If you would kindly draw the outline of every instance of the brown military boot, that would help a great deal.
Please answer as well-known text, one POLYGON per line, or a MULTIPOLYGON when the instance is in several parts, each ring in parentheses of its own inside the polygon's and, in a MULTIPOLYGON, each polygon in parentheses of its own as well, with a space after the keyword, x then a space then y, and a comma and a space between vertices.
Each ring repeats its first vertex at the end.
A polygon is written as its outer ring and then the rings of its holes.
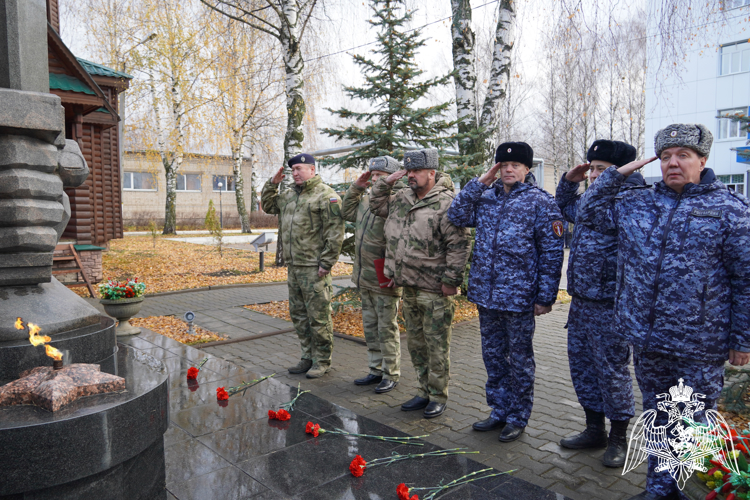
POLYGON ((315 363, 307 372, 306 377, 311 379, 318 378, 322 377, 330 368, 330 366, 320 365, 315 363))
POLYGON ((299 374, 307 372, 312 366, 312 360, 308 359, 301 359, 298 364, 292 367, 288 368, 288 372, 291 374, 299 374))

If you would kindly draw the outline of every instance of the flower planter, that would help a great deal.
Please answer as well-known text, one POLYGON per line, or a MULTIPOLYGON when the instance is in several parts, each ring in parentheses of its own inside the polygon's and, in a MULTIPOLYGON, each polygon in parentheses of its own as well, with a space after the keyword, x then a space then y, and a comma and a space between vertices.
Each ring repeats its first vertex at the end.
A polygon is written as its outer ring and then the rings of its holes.
POLYGON ((139 313, 143 301, 143 297, 138 297, 134 298, 130 298, 114 300, 100 299, 100 302, 103 306, 106 313, 110 316, 117 319, 120 322, 116 328, 116 336, 127 336, 139 334, 141 332, 140 328, 135 327, 129 323, 130 319, 139 313))

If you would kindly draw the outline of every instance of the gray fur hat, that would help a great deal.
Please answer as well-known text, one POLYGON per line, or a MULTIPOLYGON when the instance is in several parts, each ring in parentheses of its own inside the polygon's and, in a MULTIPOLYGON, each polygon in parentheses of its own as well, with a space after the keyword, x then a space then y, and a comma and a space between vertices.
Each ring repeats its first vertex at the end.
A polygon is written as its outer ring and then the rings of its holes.
POLYGON ((664 150, 673 147, 686 147, 692 149, 702 156, 708 158, 713 141, 713 137, 707 126, 700 124, 671 124, 657 132, 655 136, 655 152, 658 157, 664 150))
POLYGON ((429 169, 438 169, 439 163, 439 155, 437 149, 424 149, 422 150, 405 152, 404 157, 404 167, 406 170, 429 169))
POLYGON ((371 159, 369 163, 369 171, 382 171, 390 174, 400 170, 401 166, 397 160, 389 156, 380 156, 371 159))

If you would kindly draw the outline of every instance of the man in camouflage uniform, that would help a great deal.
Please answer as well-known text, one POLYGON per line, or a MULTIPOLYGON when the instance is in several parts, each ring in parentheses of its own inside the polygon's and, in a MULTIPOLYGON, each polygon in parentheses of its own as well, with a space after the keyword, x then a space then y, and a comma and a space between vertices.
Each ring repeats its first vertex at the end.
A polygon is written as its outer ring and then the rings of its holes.
POLYGON ((535 366, 532 341, 535 327, 535 316, 548 313, 556 299, 564 256, 562 216, 550 194, 524 181, 533 163, 533 150, 527 143, 511 142, 499 145, 495 156, 496 164, 486 174, 467 183, 457 196, 448 212, 449 219, 457 226, 477 228, 470 273, 468 299, 478 305, 483 358, 488 375, 486 386, 487 403, 493 410, 487 419, 474 423, 473 428, 478 431, 487 431, 502 427, 498 440, 507 443, 520 437, 526 427, 533 405, 535 366), (500 181, 494 181, 499 170, 500 181))
POLYGON ((300 341, 302 354, 300 362, 288 371, 293 374, 306 373, 308 378, 319 378, 330 369, 333 344, 331 309, 332 283, 330 273, 339 256, 344 236, 344 228, 339 195, 315 174, 315 159, 310 154, 299 154, 288 161, 295 185, 282 193, 278 193, 278 185, 285 176, 282 167, 263 187, 261 201, 263 210, 270 214, 279 214, 281 219, 279 236, 282 240, 283 256, 288 268, 288 282, 290 314, 300 341))
MULTIPOLYGON (((610 165, 622 166, 636 159, 636 148, 624 142, 598 139, 591 146, 587 155, 588 163, 574 167, 561 178, 556 194, 556 200, 566 221, 575 224, 567 272, 567 291, 572 297, 568 320, 568 354, 571 376, 577 395, 586 415, 586 428, 582 433, 562 439, 561 446, 571 449, 600 448, 608 447, 601 462, 608 467, 623 467, 627 452, 627 430, 629 421, 634 415, 634 400, 631 375, 629 370, 630 348, 627 341, 614 333, 614 302, 617 262, 617 236, 597 232, 582 224, 576 223, 577 208, 587 194, 578 194, 579 185, 587 176, 592 184, 610 165), (611 427, 608 441, 605 426, 605 416, 611 421, 611 427)), ((643 176, 634 172, 623 185, 622 190, 644 185, 643 176)))
MULTIPOLYGON (((750 360, 750 218, 747 199, 727 189, 705 165, 712 142, 712 135, 704 125, 672 124, 659 131, 655 137, 655 157, 630 163, 619 168, 611 167, 601 175, 579 207, 577 222, 602 233, 617 234, 619 252, 614 320, 616 332, 632 344, 635 372, 643 397, 643 410, 657 410, 655 426, 664 426, 668 420, 667 413, 657 409, 657 398, 684 379, 684 385, 703 395, 706 410, 714 407, 722 389, 724 362, 742 366, 750 360), (625 179, 640 167, 659 158, 663 179, 652 187, 620 191, 625 179)), ((632 499, 675 499, 679 497, 677 485, 667 470, 657 471, 657 458, 649 456, 646 490, 632 499)), ((696 420, 706 419, 703 411, 697 411, 696 420)))
POLYGON ((373 158, 370 162, 369 168, 348 190, 343 201, 343 212, 345 220, 355 223, 355 254, 352 280, 360 291, 364 332, 368 350, 369 375, 354 381, 356 385, 380 384, 375 388, 375 393, 386 393, 397 386, 400 375, 400 334, 397 321, 398 305, 401 294, 401 288, 384 286, 379 282, 374 261, 385 258, 386 242, 384 229, 385 219, 374 214, 370 208, 369 197, 366 193, 368 181, 377 182, 380 178, 396 172, 400 167, 398 161, 389 156, 373 158))
POLYGON ((454 310, 453 298, 462 282, 469 249, 467 230, 452 225, 446 213, 454 196, 453 183, 446 174, 438 171, 438 152, 434 149, 405 152, 404 169, 374 183, 370 199, 371 210, 377 215, 387 218, 385 225, 386 247, 385 276, 391 279, 391 286, 403 286, 404 316, 406 324, 409 352, 419 380, 418 395, 401 406, 402 411, 424 410, 425 419, 440 416, 446 407, 450 374, 450 343, 454 310), (408 175, 409 188, 393 193, 393 186, 403 175, 408 175))

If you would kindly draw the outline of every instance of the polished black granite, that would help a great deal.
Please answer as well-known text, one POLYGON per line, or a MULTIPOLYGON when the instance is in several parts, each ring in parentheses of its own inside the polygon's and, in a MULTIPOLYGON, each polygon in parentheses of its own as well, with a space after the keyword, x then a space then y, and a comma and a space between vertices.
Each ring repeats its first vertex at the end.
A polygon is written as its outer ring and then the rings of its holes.
MULTIPOLYGON (((102 316, 97 324, 82 327, 66 332, 53 335, 49 344, 62 352, 64 364, 81 363, 106 364, 116 351, 115 321, 111 318, 102 316)), ((52 359, 46 355, 44 347, 31 345, 27 337, 26 339, 0 342, 0 384, 17 379, 23 371, 39 366, 52 366, 52 359)))
POLYGON ((50 412, 34 406, 14 406, 0 409, 0 446, 5 456, 13 459, 0 461, 0 498, 109 498, 113 499, 146 498, 165 499, 164 433, 169 424, 168 393, 168 373, 160 361, 142 351, 121 345, 108 367, 103 365, 101 370, 124 377, 127 390, 119 393, 101 394, 79 399, 56 412, 50 412))
MULTIPOLYGON (((316 438, 304 432, 307 421, 318 422, 324 429, 342 428, 350 432, 388 436, 407 436, 401 432, 308 393, 299 398, 289 421, 268 420, 267 413, 296 396, 297 389, 270 378, 220 405, 216 398, 217 387, 230 387, 271 374, 255 372, 145 330, 141 335, 127 339, 127 343, 162 361, 169 374, 170 425, 164 436, 166 468, 167 499, 189 500, 234 499, 272 500, 289 499, 361 500, 396 499, 396 487, 401 482, 414 486, 437 486, 486 467, 467 455, 449 456, 407 460, 392 466, 370 467, 361 478, 354 478, 347 468, 357 453, 368 461, 393 454, 420 453, 441 449, 433 444, 407 445, 357 437, 323 434, 316 438), (196 365, 205 357, 209 358, 195 381, 186 380, 187 369, 196 365)), ((507 474, 444 491, 442 499, 508 499, 531 500, 561 499, 565 498, 507 474)))

